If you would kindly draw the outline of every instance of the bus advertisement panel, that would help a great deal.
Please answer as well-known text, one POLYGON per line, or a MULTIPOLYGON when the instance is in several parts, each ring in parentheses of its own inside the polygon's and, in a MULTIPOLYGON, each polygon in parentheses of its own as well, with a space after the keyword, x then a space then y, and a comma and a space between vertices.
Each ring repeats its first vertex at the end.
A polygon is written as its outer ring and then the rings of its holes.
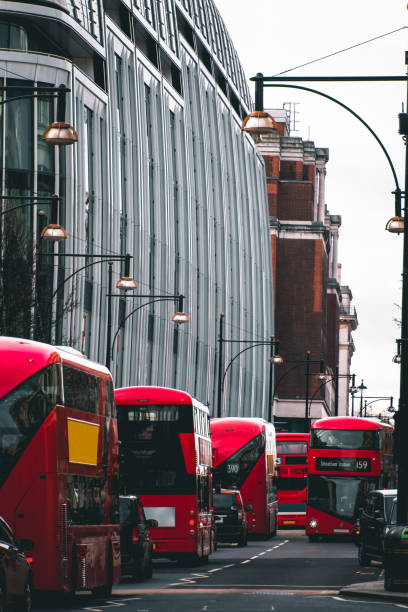
POLYGON ((331 417, 315 421, 311 427, 308 460, 308 491, 306 517, 306 532, 310 540, 316 540, 321 535, 352 535, 359 509, 367 492, 373 489, 392 488, 396 485, 393 464, 393 427, 376 419, 353 417, 331 417))
POLYGON ((211 419, 211 436, 213 452, 214 476, 214 488, 239 489, 245 506, 253 506, 248 512, 248 535, 256 534, 267 537, 276 535, 278 509, 276 483, 276 451, 275 430, 272 424, 261 418, 226 417, 211 419))
POLYGON ((118 412, 118 425, 120 444, 120 489, 123 494, 137 494, 143 503, 147 519, 156 519, 159 527, 151 528, 155 556, 194 562, 207 560, 208 556, 214 549, 214 522, 212 510, 211 446, 208 408, 184 392, 174 388, 153 387, 134 387, 115 389, 115 396, 118 412))
POLYGON ((112 379, 110 372, 103 366, 90 361, 75 350, 16 338, 0 337, 0 440, 1 444, 0 481, 0 505, 2 514, 15 531, 18 540, 31 540, 34 545, 30 553, 35 589, 62 592, 91 589, 100 594, 109 594, 113 584, 120 580, 120 545, 117 496, 113 494, 113 484, 118 468, 118 443, 112 379))
POLYGON ((277 456, 278 494, 278 527, 304 527, 306 514, 307 482, 307 458, 309 438, 309 434, 303 433, 276 433, 277 456))

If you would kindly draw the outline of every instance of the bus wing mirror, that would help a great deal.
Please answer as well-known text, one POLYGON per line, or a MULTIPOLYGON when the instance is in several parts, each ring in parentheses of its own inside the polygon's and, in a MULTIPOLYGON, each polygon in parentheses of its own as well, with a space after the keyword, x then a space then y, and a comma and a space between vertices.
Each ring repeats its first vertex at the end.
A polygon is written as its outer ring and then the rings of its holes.
POLYGON ((247 504, 245 507, 245 511, 251 511, 253 508, 252 504, 247 504))
POLYGON ((24 551, 32 551, 34 548, 34 543, 32 540, 28 539, 22 539, 19 543, 19 548, 24 551))

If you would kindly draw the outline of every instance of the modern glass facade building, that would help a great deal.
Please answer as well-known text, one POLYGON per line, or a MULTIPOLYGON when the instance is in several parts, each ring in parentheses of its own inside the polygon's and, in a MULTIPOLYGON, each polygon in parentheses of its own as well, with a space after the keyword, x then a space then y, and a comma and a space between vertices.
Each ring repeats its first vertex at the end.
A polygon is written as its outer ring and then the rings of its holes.
MULTIPOLYGON (((220 313, 225 313, 225 339, 268 340, 273 331, 273 291, 264 164, 252 140, 240 130, 242 118, 251 111, 251 101, 241 65, 219 13, 212 0, 29 0, 0 2, 0 129, 2 278, 1 283, 1 333, 70 345, 103 363, 107 352, 108 264, 96 255, 132 255, 130 274, 139 282, 135 295, 185 295, 184 308, 191 321, 177 327, 170 319, 178 304, 173 300, 150 303, 149 297, 112 298, 112 371, 117 385, 158 384, 185 389, 216 412, 219 365, 218 327, 220 313), (65 117, 78 131, 79 141, 71 147, 51 147, 40 138, 44 129, 57 115, 57 99, 40 92, 33 96, 33 87, 63 85, 70 90, 65 99, 65 117), (68 239, 56 246, 45 246, 39 236, 44 224, 58 221, 48 201, 34 200, 55 194, 60 198, 58 220, 68 232, 68 239), (26 198, 29 205, 10 211, 26 198)), ((257 347, 244 352, 227 371, 223 395, 223 415, 267 416, 269 391, 269 347, 257 347)), ((225 366, 244 345, 223 344, 225 366)), ((113 263, 115 281, 125 272, 123 262, 113 263)))

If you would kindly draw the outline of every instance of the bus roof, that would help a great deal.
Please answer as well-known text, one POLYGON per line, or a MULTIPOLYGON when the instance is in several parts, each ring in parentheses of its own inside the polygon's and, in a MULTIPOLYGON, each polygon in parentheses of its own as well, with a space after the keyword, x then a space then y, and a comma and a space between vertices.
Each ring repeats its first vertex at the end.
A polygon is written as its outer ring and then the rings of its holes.
POLYGON ((340 416, 338 417, 329 417, 317 420, 311 424, 311 429, 334 429, 357 430, 376 430, 383 429, 392 431, 394 427, 375 418, 368 418, 345 416, 340 416))
POLYGON ((201 403, 186 392, 174 388, 153 386, 134 386, 130 387, 124 387, 115 389, 115 402, 117 406, 122 405, 132 405, 135 401, 141 404, 168 405, 170 404, 175 405, 185 404, 187 405, 191 404, 196 406, 208 413, 208 407, 201 403))
POLYGON ((288 440, 297 441, 308 441, 310 437, 310 433, 300 432, 277 432, 276 435, 276 440, 283 440, 290 441, 288 440))
POLYGON ((26 339, 0 336, 0 397, 2 397, 25 380, 40 370, 53 363, 65 363, 79 367, 89 372, 104 374, 111 377, 109 370, 104 366, 90 360, 85 356, 76 351, 65 350, 65 347, 56 347, 48 344, 26 339))
POLYGON ((211 437, 214 453, 213 466, 216 467, 240 448, 258 435, 263 432, 270 432, 274 431, 274 426, 263 418, 229 417, 223 417, 221 418, 214 418, 210 420, 211 437))

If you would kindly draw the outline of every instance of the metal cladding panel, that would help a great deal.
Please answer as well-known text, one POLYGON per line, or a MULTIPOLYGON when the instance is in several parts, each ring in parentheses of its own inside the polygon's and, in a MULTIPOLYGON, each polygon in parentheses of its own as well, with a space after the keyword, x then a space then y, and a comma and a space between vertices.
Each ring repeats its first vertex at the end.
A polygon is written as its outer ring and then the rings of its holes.
MULTIPOLYGON (((81 139, 60 158, 65 164, 65 182, 54 180, 63 200, 64 224, 69 234, 65 252, 133 255, 130 273, 139 283, 135 294, 169 296, 168 301, 135 297, 112 300, 112 346, 106 347, 108 302, 108 264, 102 261, 83 271, 85 260, 69 258, 59 261, 66 275, 75 274, 66 282, 62 331, 57 340, 80 349, 96 361, 104 362, 109 347, 112 355, 111 368, 116 386, 150 384, 184 389, 215 411, 218 382, 218 351, 217 333, 220 313, 225 313, 225 337, 267 341, 274 330, 272 273, 264 167, 252 139, 240 131, 240 119, 228 98, 188 45, 180 37, 178 55, 181 68, 182 96, 106 14, 105 29, 108 93, 103 92, 86 74, 73 66, 67 107, 81 139), (170 320, 178 304, 171 296, 184 295, 184 310, 189 314, 190 322, 176 327, 170 320), (85 303, 85 285, 90 299, 85 303), (91 191, 91 198, 87 198, 87 186, 91 191)), ((268 347, 255 347, 234 361, 225 379, 222 410, 224 415, 267 416, 269 374, 268 347)), ((208 36, 211 54, 229 65, 229 78, 233 81, 239 73, 224 26, 211 0, 199 2, 199 12, 190 19, 200 36, 208 36)), ((41 79, 44 83, 48 65, 50 83, 66 82, 66 72, 55 65, 55 58, 27 53, 32 63, 19 61, 18 69, 27 73, 41 69, 41 79)), ((237 345, 224 344, 224 367, 236 354, 237 345)), ((113 264, 114 284, 124 271, 118 261, 113 264)), ((11 60, 13 52, 1 51, 0 58, 11 60)), ((176 2, 177 7, 187 15, 187 3, 176 2)), ((168 1, 169 10, 175 14, 175 4, 168 1)))

